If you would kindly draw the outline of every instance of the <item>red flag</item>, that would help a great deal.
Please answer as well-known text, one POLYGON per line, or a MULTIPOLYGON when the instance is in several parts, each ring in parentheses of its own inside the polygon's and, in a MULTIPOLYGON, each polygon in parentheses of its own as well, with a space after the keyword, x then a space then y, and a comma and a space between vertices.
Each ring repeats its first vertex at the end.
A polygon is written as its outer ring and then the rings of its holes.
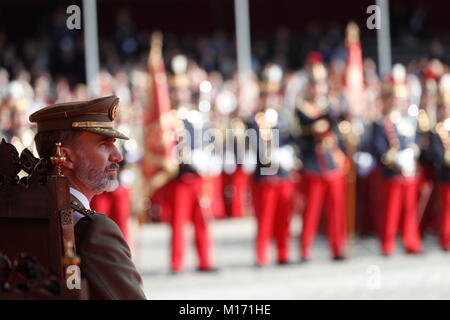
POLYGON ((348 57, 346 77, 347 94, 349 101, 352 115, 357 117, 362 115, 364 102, 364 87, 363 66, 361 44, 360 46, 358 26, 352 22, 347 26, 347 39, 348 57))
POLYGON ((144 199, 149 199, 156 191, 167 183, 177 172, 178 165, 171 159, 171 155, 174 145, 172 123, 173 112, 171 109, 167 77, 162 56, 162 34, 158 32, 152 35, 151 42, 151 48, 148 61, 149 81, 150 85, 148 105, 144 113, 143 125, 144 133, 144 155, 141 163, 141 167, 145 182, 143 193, 144 199))
POLYGON ((350 116, 349 121, 343 121, 346 125, 341 125, 342 131, 346 137, 347 153, 350 160, 350 169, 347 175, 347 189, 346 193, 347 199, 347 220, 346 227, 348 239, 349 250, 354 237, 356 224, 356 165, 353 159, 356 149, 356 139, 351 125, 353 118, 359 119, 363 115, 364 95, 364 86, 363 71, 362 52, 360 43, 358 26, 354 23, 350 22, 347 28, 347 39, 348 57, 346 75, 346 92, 350 105, 350 116))

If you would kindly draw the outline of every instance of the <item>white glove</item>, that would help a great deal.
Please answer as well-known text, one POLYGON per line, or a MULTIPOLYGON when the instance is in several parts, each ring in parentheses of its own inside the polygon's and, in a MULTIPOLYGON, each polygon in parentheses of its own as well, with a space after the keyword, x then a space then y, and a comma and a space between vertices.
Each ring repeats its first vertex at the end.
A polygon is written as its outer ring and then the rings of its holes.
POLYGON ((272 163, 277 164, 285 171, 289 171, 293 169, 295 165, 294 150, 291 146, 287 145, 280 148, 275 151, 272 156, 272 163))
POLYGON ((396 164, 401 170, 403 174, 407 176, 411 176, 415 174, 416 172, 416 164, 415 153, 413 148, 406 148, 406 149, 399 151, 397 155, 396 164))

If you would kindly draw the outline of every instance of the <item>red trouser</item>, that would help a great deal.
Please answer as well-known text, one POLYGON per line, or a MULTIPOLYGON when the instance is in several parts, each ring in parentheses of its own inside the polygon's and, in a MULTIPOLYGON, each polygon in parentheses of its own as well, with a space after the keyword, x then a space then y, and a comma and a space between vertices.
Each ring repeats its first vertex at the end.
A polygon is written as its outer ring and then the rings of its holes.
POLYGON ((345 175, 338 173, 324 176, 305 173, 303 176, 306 206, 303 215, 303 225, 301 237, 301 252, 302 258, 309 259, 310 255, 310 249, 316 233, 323 204, 325 204, 325 209, 327 217, 327 231, 329 239, 329 244, 334 257, 342 256, 345 243, 345 175))
POLYGON ((220 174, 219 175, 209 178, 211 182, 212 186, 211 203, 211 212, 215 219, 221 219, 226 217, 225 205, 225 201, 223 191, 223 185, 224 181, 223 176, 224 175, 220 174))
POLYGON ((160 208, 160 212, 159 221, 161 222, 170 223, 172 220, 172 213, 173 215, 172 208, 173 196, 174 180, 168 182, 161 187, 157 189, 154 193, 151 198, 152 205, 156 205, 160 208))
POLYGON ((441 210, 440 219, 441 217, 439 235, 439 240, 441 245, 444 250, 450 250, 450 182, 441 182, 439 186, 440 186, 441 210))
POLYGON ((395 179, 384 179, 383 184, 383 188, 385 192, 385 201, 383 221, 381 227, 381 247, 383 254, 387 255, 392 254, 395 248, 395 240, 401 217, 403 217, 403 242, 405 247, 409 253, 418 253, 421 249, 421 241, 418 228, 417 213, 417 180, 395 179))
POLYGON ((383 208, 383 195, 378 192, 374 192, 374 190, 382 190, 382 180, 380 168, 376 167, 367 177, 358 177, 357 184, 358 192, 359 210, 361 210, 359 227, 361 235, 370 235, 375 234, 378 238, 380 227, 380 216, 382 216, 383 208))
POLYGON ((232 176, 233 196, 231 201, 231 217, 240 217, 244 216, 245 206, 245 197, 247 190, 248 186, 248 182, 250 177, 247 173, 244 172, 241 166, 238 166, 236 170, 232 176))
POLYGON ((293 183, 288 180, 269 180, 270 178, 263 181, 255 181, 253 190, 255 215, 257 219, 256 260, 259 265, 266 265, 268 261, 268 249, 271 237, 275 236, 278 253, 278 262, 285 262, 288 260, 289 246, 289 224, 292 208, 293 183))
POLYGON ((435 181, 436 173, 436 169, 432 166, 428 164, 421 164, 421 170, 418 181, 418 208, 419 232, 422 234, 428 230, 434 232, 438 233, 439 225, 438 227, 439 211, 439 201, 440 197, 438 196, 437 187, 435 181))
POLYGON ((172 247, 171 266, 173 271, 181 271, 183 268, 183 263, 184 253, 186 245, 185 234, 186 225, 192 220, 195 232, 195 243, 199 260, 198 267, 207 269, 211 267, 210 258, 211 242, 206 219, 203 214, 202 209, 199 204, 202 193, 202 177, 192 174, 183 174, 181 177, 173 181, 173 189, 172 226, 172 247))
POLYGON ((131 212, 131 201, 129 191, 128 189, 121 185, 114 191, 112 192, 106 192, 95 196, 92 200, 90 204, 93 210, 105 214, 115 222, 121 230, 126 241, 129 241, 128 234, 128 220, 130 216, 131 212))

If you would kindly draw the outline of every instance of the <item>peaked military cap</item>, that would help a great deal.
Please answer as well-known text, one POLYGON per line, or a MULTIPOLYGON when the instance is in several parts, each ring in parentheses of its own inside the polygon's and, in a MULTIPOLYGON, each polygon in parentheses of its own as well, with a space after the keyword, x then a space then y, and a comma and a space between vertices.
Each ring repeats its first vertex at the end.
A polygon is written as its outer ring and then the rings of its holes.
POLYGON ((119 100, 117 96, 109 96, 86 101, 82 101, 56 104, 48 106, 33 113, 29 118, 30 122, 37 122, 37 132, 45 132, 58 130, 71 129, 81 131, 86 131, 116 138, 129 140, 129 138, 117 130, 113 129, 113 120, 115 119, 119 100))

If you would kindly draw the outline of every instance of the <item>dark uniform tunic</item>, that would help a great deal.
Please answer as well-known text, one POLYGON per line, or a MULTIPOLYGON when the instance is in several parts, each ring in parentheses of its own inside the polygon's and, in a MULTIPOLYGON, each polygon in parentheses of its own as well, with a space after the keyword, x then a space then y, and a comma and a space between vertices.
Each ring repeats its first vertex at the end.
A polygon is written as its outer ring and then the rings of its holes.
POLYGON ((400 117, 395 123, 390 115, 386 115, 379 121, 374 123, 373 138, 373 153, 377 158, 381 167, 382 181, 382 189, 384 193, 384 207, 380 233, 381 247, 382 253, 386 255, 392 254, 395 248, 395 238, 401 217, 403 214, 403 242, 408 253, 418 253, 421 249, 421 241, 418 229, 417 212, 417 160, 413 153, 413 149, 418 149, 419 137, 412 119, 407 117, 400 117), (397 152, 394 158, 388 161, 388 151, 395 147, 397 152), (402 161, 400 157, 401 152, 405 156, 402 161))
POLYGON ((89 298, 95 300, 111 299, 118 300, 139 300, 146 299, 145 295, 142 289, 142 280, 134 264, 131 259, 131 253, 129 247, 116 223, 106 216, 102 214, 86 209, 79 200, 72 195, 71 198, 72 207, 84 216, 75 225, 76 250, 81 259, 81 270, 82 276, 87 278, 89 287, 89 298))
POLYGON ((307 114, 300 109, 296 109, 297 115, 302 130, 302 134, 298 141, 301 151, 303 165, 302 172, 302 180, 305 192, 306 207, 303 216, 303 227, 301 237, 301 254, 303 259, 309 259, 311 246, 317 230, 322 206, 326 204, 327 224, 327 230, 332 257, 337 259, 344 257, 345 235, 345 178, 347 161, 344 153, 345 147, 336 126, 338 120, 331 112, 319 114, 314 117, 307 114))
POLYGON ((443 139, 448 140, 448 131, 444 128, 442 133, 443 137, 442 137, 436 132, 431 133, 430 138, 430 156, 434 159, 433 163, 437 171, 436 177, 439 190, 439 202, 440 206, 439 219, 439 241, 441 246, 445 251, 450 250, 450 162, 445 161, 446 147, 445 149, 443 139))
POLYGON ((293 141, 290 133, 288 124, 282 116, 278 119, 278 124, 270 129, 270 134, 262 133, 256 122, 250 122, 249 126, 256 131, 257 141, 257 145, 253 147, 257 155, 257 162, 255 171, 253 175, 253 181, 252 200, 256 218, 258 224, 256 244, 256 263, 261 266, 268 264, 268 250, 271 237, 275 236, 277 251, 277 260, 280 265, 288 262, 289 248, 289 226, 292 210, 292 198, 294 190, 294 184, 291 177, 291 170, 295 154, 292 145, 293 141), (262 134, 270 135, 271 139, 278 140, 278 142, 274 142, 262 139, 262 134))

